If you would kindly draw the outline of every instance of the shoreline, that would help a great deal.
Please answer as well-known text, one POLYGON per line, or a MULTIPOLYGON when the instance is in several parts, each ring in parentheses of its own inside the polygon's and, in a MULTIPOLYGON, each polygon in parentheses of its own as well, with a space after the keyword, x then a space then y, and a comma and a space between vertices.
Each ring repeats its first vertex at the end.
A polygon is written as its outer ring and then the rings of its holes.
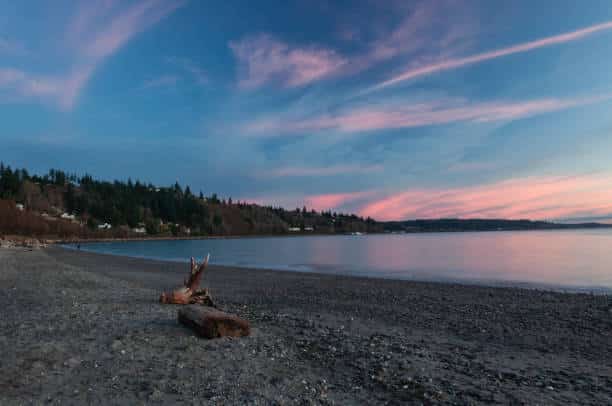
POLYGON ((442 233, 444 234, 467 233, 494 233, 517 232, 553 232, 584 230, 603 230, 612 229, 612 224, 601 223, 596 227, 578 225, 574 226, 557 228, 509 229, 457 230, 433 230, 413 231, 391 232, 364 232, 358 235, 350 233, 328 233, 306 232, 285 233, 273 234, 244 234, 222 235, 182 236, 146 236, 115 238, 111 237, 105 238, 60 238, 56 236, 40 236, 4 235, 0 236, 3 240, 19 244, 24 241, 31 240, 39 241, 42 244, 64 244, 110 242, 151 241, 209 240, 210 239, 233 239, 256 238, 292 238, 314 236, 318 237, 325 236, 331 237, 336 236, 397 235, 432 234, 442 233))
POLYGON ((176 322, 177 307, 158 304, 159 292, 178 286, 187 272, 187 264, 147 260, 74 251, 54 246, 40 250, 0 249, 0 289, 8 293, 0 297, 5 316, 0 320, 0 350, 4 355, 0 380, 0 403, 104 403, 108 404, 163 403, 218 403, 413 404, 482 404, 495 403, 560 404, 612 404, 612 297, 510 288, 498 288, 258 270, 212 266, 206 272, 203 282, 221 308, 251 321, 253 336, 241 339, 201 340, 176 322))
MULTIPOLYGON (((380 280, 400 282, 438 284, 473 287, 509 289, 521 289, 568 294, 579 294, 612 296, 612 288, 596 286, 578 286, 516 281, 506 280, 452 279, 437 278, 423 279, 390 277, 361 274, 323 272, 317 269, 311 271, 292 269, 288 267, 271 267, 251 265, 217 264, 213 261, 212 265, 220 269, 227 268, 240 269, 246 271, 261 271, 270 272, 291 273, 324 277, 334 276, 346 278, 355 278, 367 280, 380 280)), ((116 254, 83 249, 79 249, 58 244, 53 244, 59 248, 66 250, 85 253, 104 257, 106 256, 164 263, 181 264, 187 263, 187 259, 183 260, 174 260, 157 257, 135 256, 116 254)))

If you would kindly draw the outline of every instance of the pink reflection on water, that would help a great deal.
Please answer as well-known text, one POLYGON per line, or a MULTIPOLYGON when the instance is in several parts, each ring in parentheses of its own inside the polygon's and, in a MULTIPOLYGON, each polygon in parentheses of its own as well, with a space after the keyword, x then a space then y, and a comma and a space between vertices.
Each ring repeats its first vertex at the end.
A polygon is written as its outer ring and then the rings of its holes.
POLYGON ((373 241, 363 246, 363 263, 373 269, 383 267, 390 276, 407 277, 418 279, 441 279, 522 282, 553 285, 592 286, 612 287, 612 234, 607 230, 595 231, 569 231, 461 233, 443 233, 388 236, 373 236, 373 241))

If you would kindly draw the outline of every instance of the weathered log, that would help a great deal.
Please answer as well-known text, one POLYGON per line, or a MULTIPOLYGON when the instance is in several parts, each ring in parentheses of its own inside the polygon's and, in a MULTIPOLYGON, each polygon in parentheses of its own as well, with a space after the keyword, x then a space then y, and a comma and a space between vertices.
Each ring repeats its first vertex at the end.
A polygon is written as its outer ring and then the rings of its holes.
POLYGON ((185 285, 169 293, 165 292, 160 295, 160 302, 166 304, 200 304, 215 307, 214 303, 207 289, 203 288, 199 288, 199 286, 203 273, 209 263, 210 254, 208 254, 202 263, 198 265, 193 257, 192 257, 190 262, 191 268, 189 276, 184 282, 185 285))
POLYGON ((182 324, 194 330, 198 335, 209 339, 226 336, 237 337, 248 336, 250 333, 250 326, 249 322, 233 314, 227 313, 211 307, 201 306, 192 306, 181 307, 178 312, 178 321, 182 324))

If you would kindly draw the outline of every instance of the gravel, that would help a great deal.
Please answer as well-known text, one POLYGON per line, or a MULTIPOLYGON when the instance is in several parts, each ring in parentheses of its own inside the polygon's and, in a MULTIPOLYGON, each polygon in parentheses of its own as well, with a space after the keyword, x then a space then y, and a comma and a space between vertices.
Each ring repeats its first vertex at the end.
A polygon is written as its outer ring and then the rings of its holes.
POLYGON ((565 404, 612 404, 612 296, 573 294, 534 290, 398 281, 211 266, 203 280, 222 309, 250 320, 253 332, 249 338, 203 340, 177 323, 177 306, 157 304, 159 292, 181 284, 189 265, 76 252, 52 247, 39 250, 0 248, 0 404, 154 404, 158 403, 213 404, 478 404, 482 403, 565 404))

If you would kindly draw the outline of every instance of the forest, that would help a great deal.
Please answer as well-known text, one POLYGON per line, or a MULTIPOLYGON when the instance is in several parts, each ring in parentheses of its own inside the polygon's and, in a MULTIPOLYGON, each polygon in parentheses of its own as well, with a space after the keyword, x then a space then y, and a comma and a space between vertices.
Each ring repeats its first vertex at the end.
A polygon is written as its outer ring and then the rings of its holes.
POLYGON ((177 183, 166 187, 161 187, 139 181, 101 181, 87 174, 81 176, 54 169, 43 175, 30 174, 26 169, 15 169, 0 163, 0 198, 4 202, 0 206, 0 233, 9 234, 53 235, 87 238, 119 237, 124 238, 137 235, 158 236, 260 235, 308 232, 325 233, 382 232, 384 227, 380 223, 351 214, 320 212, 303 207, 290 210, 281 207, 265 206, 219 197, 216 193, 206 196, 200 191, 195 195, 189 186, 183 187, 177 183))

